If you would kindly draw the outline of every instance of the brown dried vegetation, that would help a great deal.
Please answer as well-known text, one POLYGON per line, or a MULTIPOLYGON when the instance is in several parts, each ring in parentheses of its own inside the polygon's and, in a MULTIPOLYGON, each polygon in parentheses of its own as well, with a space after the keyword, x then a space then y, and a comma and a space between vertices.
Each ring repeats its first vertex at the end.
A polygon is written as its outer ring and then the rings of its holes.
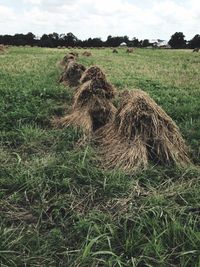
POLYGON ((78 88, 74 96, 74 101, 71 114, 59 119, 56 124, 63 127, 65 126, 74 125, 80 127, 87 133, 90 135, 94 131, 103 126, 111 120, 112 120, 115 113, 116 109, 110 100, 115 94, 115 88, 104 79, 100 78, 101 79, 92 79, 85 82, 78 88))
POLYGON ((126 53, 133 53, 134 51, 134 49, 132 48, 128 48, 126 51, 126 53))
POLYGON ((77 63, 74 61, 69 61, 66 67, 65 68, 63 73, 62 73, 60 78, 59 80, 60 84, 61 82, 65 84, 65 85, 72 86, 78 86, 80 81, 80 79, 82 75, 85 70, 85 67, 81 64, 77 63))
POLYGON ((151 97, 146 93, 140 90, 134 90, 133 92, 125 91, 122 96, 120 106, 115 115, 114 121, 108 124, 96 132, 96 139, 99 144, 100 155, 102 156, 102 161, 104 166, 110 168, 118 167, 126 171, 132 171, 147 167, 149 160, 161 164, 174 164, 183 166, 189 164, 190 162, 187 152, 187 148, 178 128, 171 118, 167 115, 163 109, 157 105, 151 97))
POLYGON ((88 51, 84 51, 82 54, 82 55, 87 57, 92 56, 92 53, 88 51))

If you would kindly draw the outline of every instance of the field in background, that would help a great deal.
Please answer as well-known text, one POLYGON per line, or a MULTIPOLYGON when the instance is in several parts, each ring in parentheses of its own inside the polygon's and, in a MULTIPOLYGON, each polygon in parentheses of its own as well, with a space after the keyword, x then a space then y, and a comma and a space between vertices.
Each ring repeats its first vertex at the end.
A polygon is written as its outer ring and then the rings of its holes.
MULTIPOLYGON (((197 167, 184 170, 179 170, 173 167, 159 167, 153 166, 137 175, 127 175, 118 171, 104 171, 98 168, 93 147, 89 143, 79 148, 76 144, 83 134, 74 128, 54 130, 49 123, 52 116, 60 116, 66 113, 72 102, 73 91, 57 83, 60 71, 58 65, 59 60, 66 54, 68 50, 37 48, 10 48, 8 53, 0 55, 0 266, 65 266, 69 267, 104 266, 153 266, 200 267, 200 171, 197 167)), ((191 156, 196 166, 200 164, 200 53, 191 53, 191 50, 165 50, 137 49, 133 54, 127 55, 124 49, 119 49, 119 54, 113 54, 111 49, 91 49, 93 56, 87 58, 80 56, 78 61, 86 66, 95 65, 102 67, 111 83, 115 85, 118 90, 140 88, 150 94, 153 98, 173 119, 178 125, 191 149, 191 156)))

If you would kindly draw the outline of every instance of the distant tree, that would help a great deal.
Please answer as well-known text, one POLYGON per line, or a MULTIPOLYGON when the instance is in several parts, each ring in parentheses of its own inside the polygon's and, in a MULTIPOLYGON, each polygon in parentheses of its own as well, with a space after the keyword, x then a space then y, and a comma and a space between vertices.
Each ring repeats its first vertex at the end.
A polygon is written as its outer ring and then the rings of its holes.
POLYGON ((48 34, 47 36, 47 34, 43 34, 40 40, 40 45, 43 47, 48 47, 52 48, 56 46, 55 43, 55 41, 52 34, 48 34))
POLYGON ((185 48, 186 46, 186 40, 184 39, 185 37, 183 33, 181 32, 178 32, 174 33, 171 37, 171 38, 168 43, 169 43, 169 45, 173 48, 178 49, 185 48))
POLYGON ((76 44, 78 40, 78 39, 74 34, 70 32, 71 33, 67 33, 67 34, 64 38, 66 43, 64 44, 67 46, 76 46, 76 44))
POLYGON ((48 35, 48 41, 51 45, 51 47, 57 47, 59 44, 59 34, 58 34, 54 32, 53 33, 48 35))
MULTIPOLYGON (((18 33, 14 35, 0 35, 0 44, 9 45, 31 45, 29 46, 35 45, 43 47, 48 47, 67 46, 92 47, 100 47, 104 46, 111 47, 116 47, 120 45, 120 44, 124 42, 130 47, 146 47, 150 45, 149 40, 145 39, 143 40, 139 40, 135 37, 130 41, 128 36, 113 36, 109 35, 106 41, 102 41, 101 38, 90 38, 83 41, 77 38, 74 34, 70 32, 66 34, 59 34, 55 32, 48 34, 43 34, 41 38, 35 36, 33 33, 30 32, 26 34, 20 34, 18 33)), ((200 35, 198 34, 193 37, 186 46, 186 41, 182 32, 177 32, 172 35, 170 40, 168 41, 172 48, 184 48, 188 47, 193 48, 200 47, 200 35)))
POLYGON ((134 47, 138 47, 139 45, 139 40, 138 39, 134 37, 131 42, 132 42, 132 46, 134 47))
POLYGON ((66 37, 67 36, 63 33, 59 35, 58 45, 62 46, 66 46, 66 40, 65 42, 66 37))
POLYGON ((128 44, 129 40, 127 36, 122 36, 122 37, 120 36, 112 37, 110 34, 107 38, 106 43, 105 41, 106 46, 111 47, 116 47, 120 45, 121 43, 126 42, 124 43, 128 44))
POLYGON ((102 38, 89 38, 89 39, 85 41, 85 46, 90 47, 101 47, 103 44, 102 40, 100 39, 102 38))
MULTIPOLYGON (((105 41, 106 45, 107 46, 109 47, 110 45, 111 47, 114 46, 115 42, 114 38, 116 37, 112 37, 110 34, 107 38, 106 43, 105 41)), ((116 44, 116 46, 117 46, 117 45, 116 44)))
POLYGON ((123 38, 123 43, 124 41, 127 45, 129 42, 129 37, 125 35, 123 38))
POLYGON ((134 37, 130 40, 129 40, 126 42, 129 47, 138 47, 139 45, 139 40, 135 37, 134 37))
POLYGON ((142 42, 142 47, 148 47, 150 44, 148 39, 144 39, 142 42))
POLYGON ((8 35, 3 35, 2 37, 1 35, 0 41, 1 39, 0 44, 9 45, 15 45, 14 36, 8 35))
POLYGON ((52 38, 57 41, 59 40, 59 34, 55 32, 52 33, 52 38))
POLYGON ((188 46, 188 47, 193 49, 196 48, 200 48, 200 35, 198 34, 197 34, 189 41, 188 46))
POLYGON ((30 32, 25 35, 26 43, 28 45, 34 45, 35 41, 35 37, 37 37, 32 33, 30 32))
POLYGON ((33 44, 35 40, 34 41, 35 35, 32 33, 30 32, 26 34, 16 34, 13 36, 13 40, 15 45, 31 45, 33 44))

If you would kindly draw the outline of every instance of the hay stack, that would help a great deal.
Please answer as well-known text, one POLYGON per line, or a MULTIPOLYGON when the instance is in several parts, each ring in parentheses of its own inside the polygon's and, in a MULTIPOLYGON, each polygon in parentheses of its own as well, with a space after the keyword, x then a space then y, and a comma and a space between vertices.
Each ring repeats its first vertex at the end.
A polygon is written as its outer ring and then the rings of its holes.
POLYGON ((80 82, 83 83, 87 81, 97 79, 101 79, 106 80, 106 77, 102 70, 97 66, 92 66, 88 68, 83 74, 81 78, 80 82))
POLYGON ((200 48, 195 48, 194 47, 193 52, 197 52, 198 53, 200 49, 200 48))
POLYGON ((74 99, 75 106, 77 106, 78 103, 82 103, 89 100, 91 96, 96 95, 100 97, 101 96, 107 99, 111 99, 114 98, 115 94, 116 91, 114 87, 104 79, 102 78, 96 78, 98 79, 93 79, 86 82, 81 85, 75 94, 74 99))
POLYGON ((74 52, 69 52, 69 55, 71 55, 75 57, 76 59, 78 56, 78 52, 72 51, 74 52))
POLYGON ((3 53, 1 54, 5 53, 6 49, 4 48, 7 48, 3 45, 0 45, 0 53, 3 53))
POLYGON ((133 53, 134 51, 134 49, 132 48, 128 48, 126 51, 126 53, 133 53))
POLYGON ((112 120, 115 113, 116 109, 113 105, 110 100, 111 96, 114 97, 113 92, 114 90, 111 85, 109 86, 103 82, 98 80, 90 80, 81 85, 78 89, 74 96, 74 102, 71 114, 66 116, 58 120, 58 125, 63 127, 66 126, 66 127, 72 124, 81 128, 88 134, 90 134, 107 123, 112 120))
POLYGON ((64 72, 62 73, 60 78, 59 80, 60 84, 61 82, 68 86, 77 86, 79 85, 79 81, 82 75, 86 68, 81 64, 79 64, 71 60, 65 68, 64 72))
POLYGON ((164 110, 155 103, 148 94, 140 90, 135 90, 131 92, 127 91, 122 95, 120 106, 116 114, 113 122, 100 129, 96 134, 96 138, 99 143, 102 152, 100 153, 103 159, 104 165, 108 168, 118 167, 126 171, 132 171, 146 167, 149 160, 162 164, 174 164, 183 166, 190 163, 187 153, 187 148, 178 128, 171 118, 166 114, 164 110))
POLYGON ((69 54, 65 56, 64 57, 61 61, 60 64, 62 67, 67 67, 70 62, 75 61, 75 59, 76 59, 74 55, 70 54, 69 54))
POLYGON ((92 56, 92 53, 88 51, 84 51, 82 54, 84 56, 88 56, 86 57, 92 56))
POLYGON ((103 88, 104 92, 106 92, 106 98, 110 99, 114 98, 115 94, 116 94, 116 90, 106 79, 106 77, 102 70, 97 66, 92 66, 85 70, 85 71, 82 75, 80 82, 82 84, 88 81, 93 81, 93 90, 95 90, 97 88, 103 88))

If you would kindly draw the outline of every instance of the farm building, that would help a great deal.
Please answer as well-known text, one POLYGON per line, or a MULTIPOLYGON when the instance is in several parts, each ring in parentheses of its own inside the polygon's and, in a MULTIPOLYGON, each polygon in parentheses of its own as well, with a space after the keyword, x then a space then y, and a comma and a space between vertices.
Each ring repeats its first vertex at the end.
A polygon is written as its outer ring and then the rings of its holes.
POLYGON ((127 44, 124 42, 123 42, 118 46, 121 47, 127 47, 127 44))

